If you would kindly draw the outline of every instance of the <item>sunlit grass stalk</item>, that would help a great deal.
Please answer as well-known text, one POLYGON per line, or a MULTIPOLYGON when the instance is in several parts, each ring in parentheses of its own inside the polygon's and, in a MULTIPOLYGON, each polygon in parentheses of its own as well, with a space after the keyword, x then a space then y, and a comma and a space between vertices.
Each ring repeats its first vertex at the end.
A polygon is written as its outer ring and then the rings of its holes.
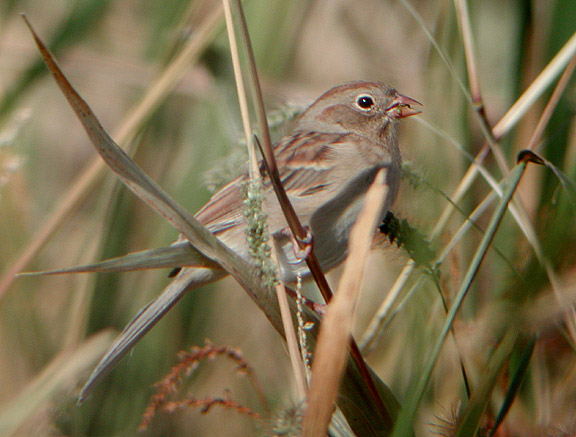
POLYGON ((562 48, 532 82, 528 87, 493 128, 493 132, 496 139, 500 139, 514 127, 537 100, 566 67, 576 53, 576 34, 575 32, 562 48))
MULTIPOLYGON (((312 373, 308 403, 303 422, 303 435, 309 437, 326 435, 340 387, 340 382, 346 362, 352 327, 360 293, 367 256, 370 249, 373 236, 373 229, 378 226, 378 217, 388 190, 385 180, 385 171, 381 170, 366 194, 363 208, 350 234, 349 255, 338 288, 338 292, 327 306, 327 311, 321 326, 312 366, 312 373)), ((392 424, 392 417, 385 417, 388 429, 392 424)))
POLYGON ((456 11, 456 16, 460 25, 463 44, 464 46, 470 91, 475 108, 485 117, 484 105, 479 80, 474 45, 474 41, 472 33, 468 5, 466 0, 455 0, 454 3, 456 11))

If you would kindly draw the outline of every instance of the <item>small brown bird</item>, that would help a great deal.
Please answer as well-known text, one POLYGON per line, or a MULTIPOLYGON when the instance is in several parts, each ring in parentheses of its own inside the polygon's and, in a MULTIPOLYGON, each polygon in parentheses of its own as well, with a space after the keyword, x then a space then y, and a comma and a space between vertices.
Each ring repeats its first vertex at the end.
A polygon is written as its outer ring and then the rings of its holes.
MULTIPOLYGON (((411 107, 416 101, 398 93, 391 87, 382 83, 354 82, 333 88, 316 100, 299 118, 293 132, 278 143, 274 149, 282 183, 302 224, 309 226, 314 239, 314 251, 325 273, 339 264, 346 258, 349 232, 362 206, 364 195, 379 170, 384 167, 389 188, 382 213, 382 219, 396 197, 400 181, 401 159, 397 141, 397 120, 419 112, 411 107)), ((220 239, 243 257, 248 258, 243 209, 242 185, 249 177, 244 174, 223 188, 196 214, 196 218, 220 239)), ((270 183, 265 179, 265 210, 268 214, 268 230, 283 246, 282 270, 284 282, 293 283, 297 272, 305 274, 306 266, 304 260, 297 261, 286 231, 287 224, 270 183)))
MULTIPOLYGON (((382 219, 396 198, 401 176, 401 159, 397 139, 397 128, 399 119, 420 113, 411 106, 420 103, 399 93, 389 85, 375 82, 353 82, 332 88, 317 99, 299 118, 292 133, 281 140, 274 149, 281 180, 291 202, 302 224, 309 227, 313 238, 313 249, 325 273, 346 259, 349 233, 362 207, 365 194, 379 170, 385 169, 388 192, 381 214, 382 219)), ((80 400, 84 399, 91 389, 136 342, 188 291, 225 275, 225 271, 196 268, 188 287, 167 287, 163 293, 136 316, 111 347, 94 372, 81 393, 80 400)), ((247 174, 231 182, 214 195, 196 216, 214 235, 244 258, 249 259, 242 189, 243 182, 248 180, 247 174)), ((264 180, 264 208, 268 216, 268 231, 283 247, 279 257, 284 282, 294 282, 297 274, 304 275, 308 273, 305 261, 296 258, 285 219, 269 180, 264 180)))

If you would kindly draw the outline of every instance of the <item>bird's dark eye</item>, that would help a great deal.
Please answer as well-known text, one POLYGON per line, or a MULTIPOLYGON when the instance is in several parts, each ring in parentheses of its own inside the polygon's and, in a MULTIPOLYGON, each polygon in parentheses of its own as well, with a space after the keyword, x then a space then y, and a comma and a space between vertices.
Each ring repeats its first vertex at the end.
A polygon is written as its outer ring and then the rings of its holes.
POLYGON ((374 105, 374 101, 372 97, 369 95, 361 95, 357 97, 356 102, 356 103, 359 108, 363 110, 367 110, 371 109, 374 105))

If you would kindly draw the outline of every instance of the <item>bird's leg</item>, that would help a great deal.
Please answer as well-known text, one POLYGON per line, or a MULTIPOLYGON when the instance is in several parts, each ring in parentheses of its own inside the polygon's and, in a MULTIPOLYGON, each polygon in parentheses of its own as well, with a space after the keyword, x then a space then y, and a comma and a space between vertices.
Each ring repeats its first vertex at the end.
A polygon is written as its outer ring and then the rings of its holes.
POLYGON ((282 236, 290 239, 292 243, 292 246, 296 260, 289 263, 297 264, 306 259, 312 251, 313 245, 313 236, 311 230, 309 226, 303 226, 306 233, 305 238, 301 238, 294 236, 290 228, 286 227, 279 231, 279 234, 282 236))
POLYGON ((305 306, 320 316, 324 316, 326 313, 326 304, 318 303, 299 294, 292 289, 286 286, 286 291, 288 296, 296 301, 300 298, 305 306))

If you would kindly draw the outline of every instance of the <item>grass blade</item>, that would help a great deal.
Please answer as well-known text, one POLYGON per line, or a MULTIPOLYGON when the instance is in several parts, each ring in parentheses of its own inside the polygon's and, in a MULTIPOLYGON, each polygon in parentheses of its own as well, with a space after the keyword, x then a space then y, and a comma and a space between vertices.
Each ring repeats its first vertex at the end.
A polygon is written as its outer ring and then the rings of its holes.
POLYGON ((511 172, 504 191, 504 195, 495 211, 484 235, 463 280, 461 287, 455 297, 436 342, 432 348, 416 385, 410 392, 409 396, 404 405, 394 429, 393 436, 403 436, 410 432, 420 401, 424 394, 445 339, 449 332, 459 309, 467 294, 500 224, 527 165, 527 161, 521 161, 511 172))
POLYGON ((514 348, 514 345, 518 336, 517 332, 509 330, 504 337, 493 354, 487 367, 486 372, 482 375, 481 382, 478 387, 473 393, 460 419, 456 430, 453 436, 462 437, 476 435, 481 423, 483 413, 487 405, 491 398, 491 395, 497 383, 514 348))
MULTIPOLYGON (((303 435, 308 436, 326 435, 328 429, 346 360, 353 322, 364 271, 364 265, 372 243, 373 229, 377 227, 377 222, 387 190, 384 180, 385 173, 381 170, 367 193, 363 209, 351 231, 348 258, 339 285, 338 291, 328 305, 321 327, 312 368, 312 377, 308 404, 303 423, 303 435)), ((388 417, 388 430, 377 430, 378 433, 389 432, 392 426, 392 419, 388 417)))
POLYGON ((203 255, 195 249, 187 242, 179 242, 166 247, 130 253, 123 256, 95 263, 67 268, 57 269, 38 272, 27 272, 19 274, 19 276, 52 275, 61 274, 97 272, 123 272, 148 269, 167 268, 190 267, 212 268, 219 269, 219 265, 203 255))

